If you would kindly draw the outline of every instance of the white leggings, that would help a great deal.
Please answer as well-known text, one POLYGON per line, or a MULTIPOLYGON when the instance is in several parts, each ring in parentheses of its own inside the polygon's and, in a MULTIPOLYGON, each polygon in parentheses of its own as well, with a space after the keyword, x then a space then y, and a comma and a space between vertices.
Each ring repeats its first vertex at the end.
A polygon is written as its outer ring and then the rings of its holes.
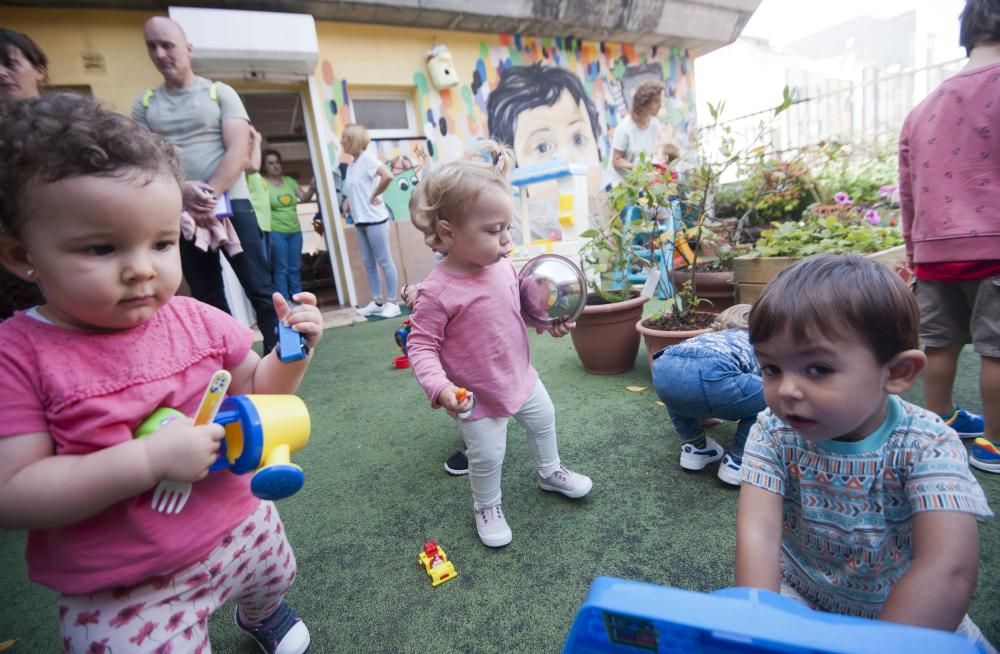
MULTIPOLYGON (((476 510, 501 503, 501 471, 506 449, 507 426, 509 417, 493 417, 470 421, 458 420, 460 431, 466 446, 469 465, 469 476, 476 510)), ((513 417, 527 431, 527 440, 538 472, 544 479, 560 468, 560 462, 557 445, 554 407, 540 378, 528 398, 513 417)))

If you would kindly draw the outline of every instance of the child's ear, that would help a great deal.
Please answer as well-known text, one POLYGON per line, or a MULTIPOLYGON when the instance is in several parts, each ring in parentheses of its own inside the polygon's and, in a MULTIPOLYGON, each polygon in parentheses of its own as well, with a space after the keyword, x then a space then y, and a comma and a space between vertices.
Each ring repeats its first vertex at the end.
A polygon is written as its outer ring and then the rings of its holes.
POLYGON ((439 220, 436 225, 436 230, 438 237, 444 244, 446 249, 450 250, 454 240, 454 229, 448 220, 439 220))
POLYGON ((33 269, 30 257, 26 249, 20 241, 10 236, 0 235, 0 263, 9 271, 23 280, 34 283, 36 281, 33 275, 28 272, 33 269))
POLYGON ((911 387, 926 365, 926 356, 921 350, 911 349, 898 354, 886 364, 889 375, 884 387, 885 391, 892 394, 901 394, 911 387))

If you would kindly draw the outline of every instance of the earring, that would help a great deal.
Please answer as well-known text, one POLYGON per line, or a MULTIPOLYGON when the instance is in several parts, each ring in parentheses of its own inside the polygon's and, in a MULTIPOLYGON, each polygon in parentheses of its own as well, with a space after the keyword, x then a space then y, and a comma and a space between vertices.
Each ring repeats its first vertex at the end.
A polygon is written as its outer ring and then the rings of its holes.
POLYGON ((33 268, 28 268, 26 271, 26 276, 32 279, 35 275, 35 269, 33 268))

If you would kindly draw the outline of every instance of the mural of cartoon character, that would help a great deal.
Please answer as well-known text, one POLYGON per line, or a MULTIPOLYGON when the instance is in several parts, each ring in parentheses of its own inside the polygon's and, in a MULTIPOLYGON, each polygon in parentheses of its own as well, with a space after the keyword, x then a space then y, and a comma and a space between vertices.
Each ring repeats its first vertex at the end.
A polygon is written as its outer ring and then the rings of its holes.
MULTIPOLYGON (((586 167, 588 171, 588 186, 592 196, 599 191, 602 172, 598 143, 600 128, 597 111, 578 77, 564 68, 537 63, 529 66, 514 66, 501 71, 499 85, 490 92, 487 106, 489 136, 510 146, 514 149, 516 165, 523 166, 540 163, 557 157, 586 167)), ((532 217, 531 223, 532 239, 559 239, 561 232, 558 222, 558 183, 554 180, 529 187, 528 207, 532 217)), ((520 240, 520 233, 514 233, 515 242, 520 240)))
POLYGON ((393 180, 383 194, 382 198, 390 212, 392 219, 397 221, 402 220, 410 220, 409 202, 415 191, 419 181, 420 166, 415 166, 408 156, 400 156, 385 163, 393 174, 393 180))

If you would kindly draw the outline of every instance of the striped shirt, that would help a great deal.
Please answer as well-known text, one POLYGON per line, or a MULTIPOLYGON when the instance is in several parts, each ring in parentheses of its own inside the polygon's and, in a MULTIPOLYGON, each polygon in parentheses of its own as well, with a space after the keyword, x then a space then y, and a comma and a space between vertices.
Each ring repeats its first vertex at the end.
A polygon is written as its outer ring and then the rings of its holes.
POLYGON ((783 579, 819 609, 835 613, 876 618, 891 590, 908 569, 912 560, 912 519, 916 512, 938 510, 969 513, 981 518, 993 517, 983 491, 969 470, 966 451, 958 437, 938 416, 890 395, 886 421, 872 434, 859 442, 826 441, 820 444, 807 441, 768 410, 761 413, 748 439, 743 459, 743 481, 783 496, 783 534, 780 566, 783 579))

